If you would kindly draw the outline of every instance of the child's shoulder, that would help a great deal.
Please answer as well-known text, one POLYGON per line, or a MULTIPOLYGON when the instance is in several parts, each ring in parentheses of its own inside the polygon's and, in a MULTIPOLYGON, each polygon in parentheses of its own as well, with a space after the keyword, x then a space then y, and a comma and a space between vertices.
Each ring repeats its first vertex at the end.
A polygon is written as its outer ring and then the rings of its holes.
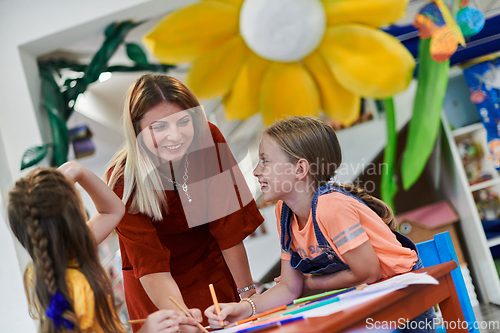
POLYGON ((87 279, 83 273, 79 269, 75 268, 68 268, 66 272, 66 280, 71 290, 72 290, 73 298, 78 295, 82 293, 92 297, 93 292, 87 279))
POLYGON ((329 193, 319 196, 318 201, 318 205, 328 204, 329 206, 344 207, 347 205, 351 206, 353 205, 357 206, 358 205, 364 205, 361 203, 355 198, 349 195, 335 191, 330 193, 329 193))

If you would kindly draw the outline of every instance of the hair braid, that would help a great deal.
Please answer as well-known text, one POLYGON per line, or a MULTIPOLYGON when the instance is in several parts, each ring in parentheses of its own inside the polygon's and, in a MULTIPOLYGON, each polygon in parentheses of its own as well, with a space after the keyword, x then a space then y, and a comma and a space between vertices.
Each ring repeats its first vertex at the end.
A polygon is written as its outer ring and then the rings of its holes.
POLYGON ((77 261, 78 269, 85 278, 93 292, 94 302, 94 317, 95 327, 100 326, 102 332, 110 333, 123 332, 119 318, 113 306, 113 295, 111 283, 99 261, 95 239, 87 225, 82 212, 82 203, 73 185, 59 171, 49 168, 41 168, 35 170, 25 177, 16 182, 15 187, 10 191, 8 210, 10 226, 14 234, 33 259, 33 267, 28 268, 25 278, 25 286, 31 311, 37 312, 40 323, 40 332, 49 333, 81 332, 80 320, 75 311, 75 297, 82 297, 74 294, 75 288, 80 287, 72 280, 68 281, 68 265, 73 261, 77 261), (52 297, 59 294, 70 304, 60 316, 74 324, 74 328, 70 330, 63 321, 57 328, 55 321, 47 316, 47 310, 56 308, 50 305, 58 299, 52 297))
POLYGON ((30 218, 31 222, 28 226, 28 232, 33 248, 35 256, 34 260, 38 270, 41 272, 48 291, 51 296, 57 291, 55 277, 51 259, 47 249, 48 241, 44 234, 42 227, 40 226, 39 219, 35 218, 30 218))

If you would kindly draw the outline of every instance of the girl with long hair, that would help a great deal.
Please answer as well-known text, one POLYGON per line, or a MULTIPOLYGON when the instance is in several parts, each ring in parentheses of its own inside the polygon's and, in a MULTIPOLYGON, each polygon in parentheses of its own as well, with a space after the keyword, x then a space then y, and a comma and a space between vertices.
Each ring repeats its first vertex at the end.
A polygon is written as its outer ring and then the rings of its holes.
MULTIPOLYGON (((176 78, 160 74, 144 74, 130 88, 126 98, 123 116, 126 141, 124 146, 110 162, 106 175, 110 186, 126 205, 126 213, 116 230, 119 237, 124 281, 125 296, 130 319, 139 319, 159 309, 172 309, 176 307, 169 299, 169 295, 183 306, 187 307, 197 319, 202 320, 201 310, 213 304, 208 285, 213 284, 220 302, 231 302, 252 295, 255 291, 244 246, 242 241, 262 223, 263 219, 225 140, 218 128, 207 121, 202 107, 194 94, 176 78)), ((181 330, 195 329, 186 327, 181 330)))
MULTIPOLYGON (((53 168, 38 168, 17 182, 9 194, 8 211, 9 223, 14 234, 33 259, 32 263, 25 272, 25 283, 31 316, 40 320, 40 331, 44 333, 67 332, 96 332, 115 333, 124 331, 114 306, 113 290, 109 279, 98 257, 97 245, 106 238, 119 222, 124 213, 124 205, 100 178, 76 162, 67 162, 57 170, 53 168), (74 186, 76 182, 89 194, 97 210, 97 214, 87 221, 87 216, 79 193, 74 186)), ((179 313, 171 311, 156 313, 149 318, 142 332, 178 332, 180 322, 188 322, 179 313)))
MULTIPOLYGON (((253 296, 245 302, 226 304, 221 304, 221 314, 217 315, 213 306, 204 311, 212 327, 219 327, 221 319, 232 322, 290 302, 304 294, 314 291, 339 289, 376 281, 423 267, 414 243, 405 236, 395 231, 394 217, 390 208, 383 202, 373 197, 360 187, 340 184, 335 181, 335 173, 342 163, 340 144, 333 129, 319 119, 311 117, 291 117, 274 123, 265 130, 259 146, 259 162, 253 172, 261 185, 263 201, 278 201, 276 207, 277 227, 281 237, 282 259, 280 280, 274 287, 262 294, 253 296)), ((428 332, 427 328, 432 327, 434 315, 433 308, 414 319, 418 324, 407 324, 404 330, 408 332, 428 332), (414 326, 423 330, 411 330, 414 326)))

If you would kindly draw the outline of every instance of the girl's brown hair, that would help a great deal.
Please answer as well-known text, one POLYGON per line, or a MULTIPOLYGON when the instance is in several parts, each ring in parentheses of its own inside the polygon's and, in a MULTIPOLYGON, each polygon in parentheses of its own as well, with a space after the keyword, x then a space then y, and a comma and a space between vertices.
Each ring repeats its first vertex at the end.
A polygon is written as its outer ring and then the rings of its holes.
MULTIPOLYGON (((341 148, 337 137, 333 129, 321 120, 311 117, 291 117, 286 119, 280 120, 272 124, 266 129, 264 133, 274 140, 285 153, 288 157, 291 163, 295 163, 302 158, 306 159, 310 164, 309 173, 312 181, 312 185, 315 190, 324 185, 334 176, 335 172, 340 166, 342 162, 341 148)), ((389 206, 380 200, 368 194, 364 189, 352 185, 334 184, 339 187, 356 196, 368 205, 373 211, 377 213, 392 230, 395 230, 396 225, 393 213, 389 206)))
POLYGON ((145 74, 135 81, 128 91, 123 114, 123 125, 126 142, 124 147, 113 157, 108 166, 105 177, 109 186, 113 189, 120 177, 124 176, 124 189, 122 201, 127 204, 130 198, 129 212, 133 214, 145 213, 155 221, 162 220, 162 208, 169 211, 164 192, 156 189, 162 189, 161 181, 155 167, 149 159, 147 149, 137 138, 141 131, 140 121, 146 112, 157 105, 163 102, 173 103, 185 110, 192 116, 194 131, 193 145, 199 144, 204 136, 207 122, 205 115, 196 96, 180 81, 172 77, 162 74, 145 74))
POLYGON ((114 298, 110 281, 99 260, 95 238, 86 224, 82 202, 73 185, 57 170, 50 168, 39 168, 17 182, 9 194, 8 215, 11 228, 14 234, 33 259, 33 281, 24 278, 32 315, 35 310, 39 316, 41 332, 47 333, 75 331, 80 333, 79 323, 66 279, 66 272, 71 261, 76 263, 80 271, 86 278, 94 294, 95 308, 95 317, 104 332, 124 332, 113 304, 114 298), (52 320, 47 318, 45 314, 53 296, 57 291, 68 301, 69 307, 61 316, 74 324, 74 330, 68 330, 65 325, 61 325, 57 329, 52 320))

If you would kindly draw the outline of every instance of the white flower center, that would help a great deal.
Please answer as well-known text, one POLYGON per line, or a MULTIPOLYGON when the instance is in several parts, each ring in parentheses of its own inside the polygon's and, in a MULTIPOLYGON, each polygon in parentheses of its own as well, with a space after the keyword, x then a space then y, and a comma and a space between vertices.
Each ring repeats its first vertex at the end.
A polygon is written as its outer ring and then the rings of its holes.
POLYGON ((248 47, 261 57, 271 60, 285 62, 291 62, 301 60, 317 48, 323 37, 326 27, 326 15, 322 3, 318 0, 245 0, 240 11, 240 32, 248 47))

